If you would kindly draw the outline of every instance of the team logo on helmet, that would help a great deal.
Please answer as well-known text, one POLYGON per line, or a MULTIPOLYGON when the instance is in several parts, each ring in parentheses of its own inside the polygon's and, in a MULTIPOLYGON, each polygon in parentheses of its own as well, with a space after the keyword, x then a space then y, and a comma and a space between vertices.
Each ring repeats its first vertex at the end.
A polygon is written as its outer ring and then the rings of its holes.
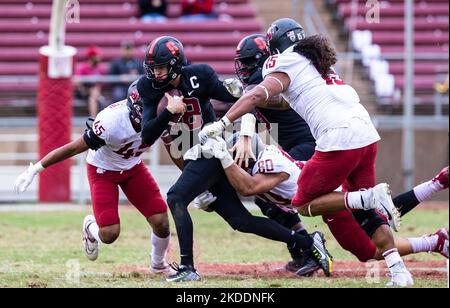
POLYGON ((267 33, 267 39, 268 41, 272 40, 273 36, 277 29, 277 26, 274 24, 272 24, 268 30, 267 33))
POLYGON ((260 37, 258 37, 254 39, 254 41, 258 47, 261 51, 265 51, 267 49, 267 45, 266 41, 262 38, 260 37))
POLYGON ((140 100, 140 98, 139 93, 135 90, 133 90, 130 95, 130 97, 133 102, 134 103, 140 100))
POLYGON ((289 39, 293 42, 296 42, 297 39, 294 31, 291 31, 287 32, 287 35, 289 39))
POLYGON ((179 55, 179 51, 180 53, 179 47, 175 44, 176 43, 172 41, 168 41, 166 44, 166 46, 174 57, 180 56, 179 55))

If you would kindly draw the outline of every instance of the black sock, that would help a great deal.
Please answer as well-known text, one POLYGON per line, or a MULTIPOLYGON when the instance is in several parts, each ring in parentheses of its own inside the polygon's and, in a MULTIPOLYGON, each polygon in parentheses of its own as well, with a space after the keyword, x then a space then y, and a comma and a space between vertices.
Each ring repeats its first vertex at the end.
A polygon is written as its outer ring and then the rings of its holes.
POLYGON ((297 232, 297 233, 304 236, 308 236, 309 235, 306 229, 302 229, 298 231, 297 232))
POLYGON ((177 200, 172 203, 170 197, 168 204, 172 214, 175 224, 179 243, 181 256, 180 265, 190 267, 188 266, 194 267, 193 250, 193 224, 186 205, 181 200, 177 200))
POLYGON ((398 196, 393 199, 394 204, 399 211, 401 215, 402 217, 416 207, 420 203, 415 195, 413 190, 412 190, 398 196))

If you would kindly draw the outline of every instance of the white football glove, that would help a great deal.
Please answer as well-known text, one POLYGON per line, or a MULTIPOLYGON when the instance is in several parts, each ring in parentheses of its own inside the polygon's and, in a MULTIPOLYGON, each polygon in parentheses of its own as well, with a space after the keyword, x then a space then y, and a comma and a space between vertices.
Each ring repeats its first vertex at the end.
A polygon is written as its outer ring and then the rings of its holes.
POLYGON ((239 79, 233 78, 228 78, 223 81, 223 84, 227 90, 232 96, 236 98, 240 98, 242 95, 244 91, 244 88, 242 83, 239 79))
POLYGON ((215 139, 210 138, 204 146, 202 146, 202 152, 205 153, 210 153, 216 158, 220 160, 223 168, 225 169, 231 166, 234 162, 233 158, 232 157, 227 148, 227 145, 224 139, 220 137, 216 137, 215 139))
POLYGON ((31 163, 27 170, 18 176, 14 183, 14 190, 17 194, 22 193, 27 189, 32 182, 34 178, 38 173, 44 169, 44 168, 41 163, 42 162, 39 162, 35 164, 31 163))
POLYGON ((212 211, 209 207, 209 205, 216 201, 217 197, 207 190, 208 191, 206 191, 197 197, 193 200, 193 204, 195 207, 195 208, 209 212, 212 211))
POLYGON ((221 135, 225 128, 231 124, 230 120, 225 116, 220 120, 213 123, 209 125, 204 127, 200 132, 198 136, 201 144, 204 144, 207 140, 209 138, 213 138, 221 135))

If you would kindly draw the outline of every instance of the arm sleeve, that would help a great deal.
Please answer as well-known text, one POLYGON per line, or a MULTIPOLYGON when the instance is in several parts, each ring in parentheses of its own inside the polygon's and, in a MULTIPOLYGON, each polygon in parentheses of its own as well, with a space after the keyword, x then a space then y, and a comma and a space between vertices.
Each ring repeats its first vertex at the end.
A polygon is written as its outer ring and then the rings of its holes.
POLYGON ((172 113, 166 109, 157 116, 157 104, 151 103, 147 100, 141 96, 141 98, 144 102, 144 106, 142 124, 142 129, 141 136, 144 143, 148 145, 152 145, 163 133, 168 126, 168 124, 172 116, 172 113))
POLYGON ((83 136, 83 139, 90 149, 96 151, 101 148, 101 147, 106 145, 105 141, 101 138, 97 136, 94 132, 92 128, 86 130, 83 136))
POLYGON ((92 119, 88 119, 86 123, 87 127, 83 136, 83 140, 85 141, 89 148, 96 151, 106 144, 108 142, 110 134, 111 125, 109 124, 108 117, 105 113, 105 111, 101 111, 96 117, 91 124, 92 119))

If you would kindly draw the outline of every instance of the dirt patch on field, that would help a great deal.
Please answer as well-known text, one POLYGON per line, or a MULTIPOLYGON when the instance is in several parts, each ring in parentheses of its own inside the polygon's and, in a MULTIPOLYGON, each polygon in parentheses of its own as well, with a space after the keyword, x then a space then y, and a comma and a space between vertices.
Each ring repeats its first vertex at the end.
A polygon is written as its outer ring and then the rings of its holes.
MULTIPOLYGON (((283 269, 284 263, 273 262, 275 263, 245 264, 196 264, 198 270, 203 276, 216 277, 223 277, 262 278, 298 278, 297 276, 283 269)), ((377 271, 383 276, 389 273, 384 262, 374 262, 364 263, 349 261, 338 261, 333 263, 333 269, 332 277, 339 278, 363 278, 377 271)), ((406 265, 415 278, 440 279, 447 279, 447 267, 445 261, 407 261, 406 265)), ((117 269, 122 272, 133 273, 141 273, 145 275, 152 275, 148 268, 144 268, 135 266, 121 266, 117 269)), ((319 277, 323 276, 323 272, 315 272, 315 276, 319 277)))

